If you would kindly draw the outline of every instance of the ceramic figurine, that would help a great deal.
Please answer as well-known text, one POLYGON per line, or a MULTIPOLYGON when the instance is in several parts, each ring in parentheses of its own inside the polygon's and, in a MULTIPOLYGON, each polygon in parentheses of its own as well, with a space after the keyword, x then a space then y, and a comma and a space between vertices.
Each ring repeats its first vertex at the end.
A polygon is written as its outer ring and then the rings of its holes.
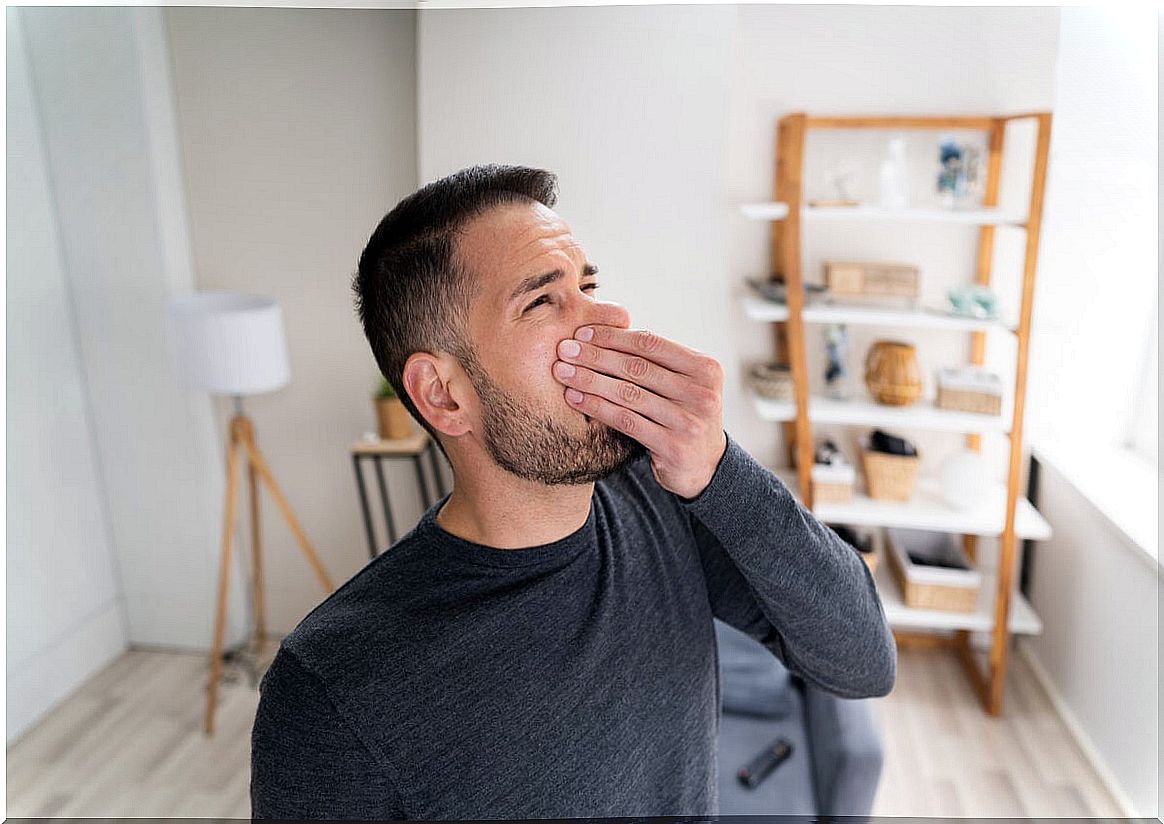
POLYGON ((825 376, 827 397, 838 400, 848 400, 851 395, 845 362, 849 346, 848 332, 845 324, 829 324, 825 329, 826 356, 828 361, 825 376))
POLYGON ((950 312, 957 315, 986 319, 998 318, 998 297, 989 287, 978 284, 971 284, 948 289, 947 294, 950 312))
POLYGON ((937 191, 942 205, 948 208, 954 207, 959 198, 964 194, 966 186, 966 178, 963 163, 963 149, 951 138, 947 137, 942 139, 939 149, 941 169, 937 179, 937 191))

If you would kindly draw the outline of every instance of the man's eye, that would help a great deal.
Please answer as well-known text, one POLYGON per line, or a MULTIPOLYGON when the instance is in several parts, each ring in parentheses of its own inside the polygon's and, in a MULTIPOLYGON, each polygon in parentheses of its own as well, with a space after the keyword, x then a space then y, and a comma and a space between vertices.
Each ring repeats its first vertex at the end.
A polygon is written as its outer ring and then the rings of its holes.
MULTIPOLYGON (((526 307, 526 312, 542 304, 548 297, 547 295, 542 295, 526 307)), ((595 290, 599 288, 600 284, 596 283, 590 283, 581 287, 581 289, 593 289, 595 290)))

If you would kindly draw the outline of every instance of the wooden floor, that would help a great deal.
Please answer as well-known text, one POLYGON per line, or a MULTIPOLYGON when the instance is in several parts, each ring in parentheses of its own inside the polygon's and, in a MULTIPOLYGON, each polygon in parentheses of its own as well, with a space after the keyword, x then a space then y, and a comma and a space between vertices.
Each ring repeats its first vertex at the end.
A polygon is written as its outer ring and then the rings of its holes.
MULTIPOLYGON (((207 668, 205 655, 131 650, 78 690, 7 751, 7 816, 12 817, 249 817, 249 735, 258 697, 242 667, 227 670, 235 681, 221 685, 215 738, 206 738, 201 731, 207 668)), ((900 650, 896 690, 877 702, 886 743, 885 766, 873 814, 889 816, 1052 816, 1116 817, 1121 814, 1054 710, 1021 654, 1012 653, 1003 718, 991 718, 983 712, 953 654, 944 650, 900 650)), ((260 666, 265 666, 276 645, 270 643, 260 666)))
POLYGON ((882 816, 1037 817, 1120 817, 1124 815, 1093 769, 1035 677, 1024 655, 1012 647, 1001 718, 987 716, 975 695, 968 676, 952 650, 907 650, 899 648, 897 680, 893 692, 878 701, 885 744, 885 763, 873 814, 882 816))

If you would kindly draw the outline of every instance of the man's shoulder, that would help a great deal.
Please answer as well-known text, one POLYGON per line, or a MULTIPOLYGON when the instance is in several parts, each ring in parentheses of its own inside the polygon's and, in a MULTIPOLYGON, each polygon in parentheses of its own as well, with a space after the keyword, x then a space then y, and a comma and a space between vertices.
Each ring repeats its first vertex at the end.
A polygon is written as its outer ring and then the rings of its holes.
POLYGON ((411 531, 393 546, 376 557, 308 612, 284 638, 282 644, 303 666, 327 681, 351 670, 352 658, 365 659, 374 651, 391 645, 408 619, 408 613, 423 591, 423 582, 429 577, 417 574, 417 566, 423 563, 423 537, 411 531))

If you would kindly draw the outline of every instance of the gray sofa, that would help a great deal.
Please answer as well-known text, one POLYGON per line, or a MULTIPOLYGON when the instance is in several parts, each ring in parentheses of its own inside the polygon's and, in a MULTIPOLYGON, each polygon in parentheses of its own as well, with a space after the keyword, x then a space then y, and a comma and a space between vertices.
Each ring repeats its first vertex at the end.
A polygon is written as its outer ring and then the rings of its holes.
POLYGON ((845 699, 821 690, 788 671, 778 659, 760 643, 717 619, 722 712, 718 747, 720 815, 824 815, 870 816, 883 765, 883 740, 873 699, 845 699), (779 736, 792 742, 792 754, 754 790, 738 782, 736 771, 779 736))

